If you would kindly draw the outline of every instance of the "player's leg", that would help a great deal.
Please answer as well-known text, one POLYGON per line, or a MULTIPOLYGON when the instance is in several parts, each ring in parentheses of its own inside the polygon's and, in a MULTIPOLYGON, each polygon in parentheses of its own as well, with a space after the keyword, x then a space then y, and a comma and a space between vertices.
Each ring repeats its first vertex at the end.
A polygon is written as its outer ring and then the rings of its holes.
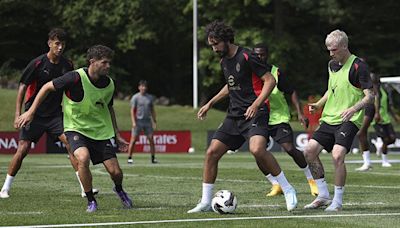
MULTIPOLYGON (((270 191, 266 193, 267 198, 268 197, 277 196, 283 194, 282 188, 281 187, 275 177, 268 171, 267 173, 263 172, 263 173, 266 178, 266 180, 270 182, 272 186, 271 187, 270 191)), ((279 127, 278 125, 269 125, 268 127, 268 131, 270 138, 271 136, 273 140, 276 141, 277 132, 279 127)), ((257 159, 256 161, 258 166, 260 166, 260 163, 259 165, 257 159)))
POLYGON ((336 128, 332 126, 325 123, 322 123, 319 129, 313 134, 313 138, 309 140, 309 142, 305 149, 304 154, 306 160, 310 168, 313 177, 317 185, 318 189, 318 195, 314 201, 304 206, 305 209, 314 209, 327 206, 331 203, 328 186, 325 180, 325 174, 323 165, 319 157, 320 152, 325 148, 327 151, 331 151, 333 147, 335 140, 334 133, 336 128))
POLYGON ((272 153, 266 150, 267 138, 263 135, 252 135, 249 140, 249 149, 255 158, 257 162, 258 167, 264 174, 269 173, 273 175, 276 179, 281 187, 285 196, 287 210, 291 211, 297 207, 297 201, 296 192, 294 188, 290 184, 286 178, 278 163, 272 154, 272 153))
POLYGON ((146 135, 149 142, 150 147, 151 159, 151 163, 154 164, 158 163, 158 162, 155 158, 155 145, 153 135, 154 130, 153 129, 151 121, 147 121, 149 122, 146 122, 143 128, 145 135, 146 135))
POLYGON ((123 173, 119 165, 118 161, 116 157, 113 157, 103 161, 104 166, 109 174, 114 183, 113 191, 117 194, 125 208, 132 208, 133 204, 132 200, 131 199, 128 195, 123 189, 122 185, 123 181, 123 173))
POLYGON ((34 117, 34 119, 20 130, 17 150, 9 164, 7 175, 1 191, 0 192, 0 198, 8 198, 11 187, 16 175, 20 169, 24 158, 25 158, 29 151, 32 142, 37 142, 43 134, 46 128, 46 120, 43 120, 43 118, 34 117))
MULTIPOLYGON (((82 197, 86 197, 86 195, 81 181, 79 177, 78 168, 78 161, 72 152, 69 144, 65 135, 66 134, 60 134, 62 135, 58 136, 59 140, 64 144, 67 150, 69 156, 68 157, 73 168, 81 189, 81 195, 82 197)), ((98 194, 99 192, 99 190, 95 188, 92 189, 94 195, 98 194)))
POLYGON ((368 109, 366 109, 366 111, 361 128, 360 129, 357 134, 358 140, 359 138, 360 149, 362 152, 363 161, 363 165, 355 170, 358 171, 367 171, 371 169, 370 152, 368 140, 368 129, 372 120, 373 120, 374 112, 368 109))
POLYGON ((7 175, 0 193, 0 198, 8 198, 10 189, 16 175, 20 168, 22 164, 23 159, 25 158, 28 153, 29 149, 30 149, 31 141, 23 140, 19 140, 17 150, 9 164, 7 175))
POLYGON ((298 167, 302 169, 306 177, 308 183, 310 187, 311 194, 315 196, 319 195, 318 194, 318 189, 316 184, 312 176, 311 172, 307 163, 305 160, 303 152, 302 152, 295 147, 293 141, 293 131, 289 124, 281 124, 279 131, 278 129, 277 141, 283 148, 293 159, 297 165, 298 167))
POLYGON ((383 142, 382 149, 382 167, 390 167, 392 166, 389 161, 387 156, 388 152, 388 145, 389 145, 395 142, 396 138, 395 132, 393 128, 392 124, 384 124, 386 125, 382 125, 383 131, 382 138, 383 142))
POLYGON ((140 132, 138 125, 136 125, 136 127, 131 129, 131 136, 128 148, 128 164, 133 164, 132 153, 133 155, 134 150, 134 146, 138 136, 139 136, 140 132))
MULTIPOLYGON (((197 206, 187 212, 190 213, 204 212, 211 211, 211 200, 212 200, 214 184, 217 176, 218 164, 220 159, 227 151, 230 147, 224 143, 217 139, 219 135, 223 135, 223 133, 216 133, 210 144, 206 152, 203 169, 202 197, 200 202, 197 206)), ((227 137, 227 135, 224 136, 227 137)))
POLYGON ((345 163, 345 158, 346 154, 350 151, 353 140, 359 130, 355 124, 351 122, 345 122, 335 131, 335 144, 332 150, 332 157, 335 170, 335 186, 334 197, 332 203, 329 207, 324 210, 330 212, 335 212, 341 210, 342 207, 343 195, 345 189, 345 185, 347 173, 345 163))

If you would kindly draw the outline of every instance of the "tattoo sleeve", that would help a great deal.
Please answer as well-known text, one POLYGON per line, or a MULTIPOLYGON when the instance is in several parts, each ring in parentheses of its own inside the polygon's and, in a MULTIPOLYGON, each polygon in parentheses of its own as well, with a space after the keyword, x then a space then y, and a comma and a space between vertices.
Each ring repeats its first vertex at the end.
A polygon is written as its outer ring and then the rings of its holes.
POLYGON ((374 93, 372 89, 372 88, 368 89, 364 89, 363 91, 365 95, 363 99, 354 105, 353 107, 356 111, 356 112, 366 107, 367 104, 373 104, 374 100, 374 93))

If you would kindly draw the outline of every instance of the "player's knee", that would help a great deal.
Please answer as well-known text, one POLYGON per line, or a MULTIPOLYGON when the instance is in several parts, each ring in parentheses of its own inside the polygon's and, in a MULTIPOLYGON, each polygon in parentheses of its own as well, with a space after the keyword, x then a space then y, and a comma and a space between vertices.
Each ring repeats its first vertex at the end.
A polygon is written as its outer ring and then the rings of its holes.
POLYGON ((249 145, 249 149, 251 153, 255 156, 258 156, 266 152, 266 148, 264 146, 260 145, 249 145))
POLYGON ((223 154, 224 153, 218 150, 218 149, 213 147, 209 147, 206 152, 206 159, 209 160, 219 160, 220 158, 223 154))

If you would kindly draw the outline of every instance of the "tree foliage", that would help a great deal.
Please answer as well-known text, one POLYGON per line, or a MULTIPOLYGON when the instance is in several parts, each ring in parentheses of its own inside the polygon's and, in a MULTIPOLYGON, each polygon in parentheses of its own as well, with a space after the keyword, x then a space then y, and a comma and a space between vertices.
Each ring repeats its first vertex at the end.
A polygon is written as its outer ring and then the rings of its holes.
MULTIPOLYGON (((87 48, 95 44, 102 44, 112 47, 116 52, 112 74, 117 80, 117 89, 127 95, 136 91, 137 83, 140 79, 147 79, 150 84, 150 91, 158 96, 169 96, 175 104, 192 104, 192 1, 168 0, 116 0, 112 1, 100 0, 37 0, 33 1, 13 0, 1 0, 0 5, 0 28, 2 32, 0 36, 0 66, 21 69, 34 57, 47 51, 46 39, 49 29, 53 27, 63 27, 68 31, 70 38, 67 45, 66 55, 73 60, 76 66, 86 65, 85 56, 87 48)), ((296 86, 303 99, 310 94, 322 94, 326 87, 328 54, 324 45, 326 34, 337 28, 344 30, 350 38, 350 50, 358 56, 366 58, 372 70, 381 74, 399 74, 400 31, 397 27, 400 23, 400 16, 397 12, 400 1, 388 0, 377 3, 371 0, 356 0, 352 1, 336 0, 239 0, 234 1, 218 0, 200 0, 198 4, 198 19, 199 73, 201 98, 205 100, 215 94, 223 84, 218 58, 207 45, 204 30, 205 25, 216 19, 223 20, 234 27, 236 32, 235 43, 250 48, 257 43, 262 42, 268 44, 270 49, 269 62, 279 66, 296 86)))

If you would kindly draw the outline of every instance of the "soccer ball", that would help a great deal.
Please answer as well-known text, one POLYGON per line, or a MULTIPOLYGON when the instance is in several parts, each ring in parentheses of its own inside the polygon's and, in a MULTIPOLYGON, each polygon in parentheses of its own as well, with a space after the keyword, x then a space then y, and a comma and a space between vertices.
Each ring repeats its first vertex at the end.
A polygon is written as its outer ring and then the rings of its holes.
POLYGON ((233 213, 235 210, 237 206, 237 199, 235 195, 231 192, 228 190, 219 190, 214 196, 211 203, 212 207, 212 208, 216 213, 223 214, 233 213))

